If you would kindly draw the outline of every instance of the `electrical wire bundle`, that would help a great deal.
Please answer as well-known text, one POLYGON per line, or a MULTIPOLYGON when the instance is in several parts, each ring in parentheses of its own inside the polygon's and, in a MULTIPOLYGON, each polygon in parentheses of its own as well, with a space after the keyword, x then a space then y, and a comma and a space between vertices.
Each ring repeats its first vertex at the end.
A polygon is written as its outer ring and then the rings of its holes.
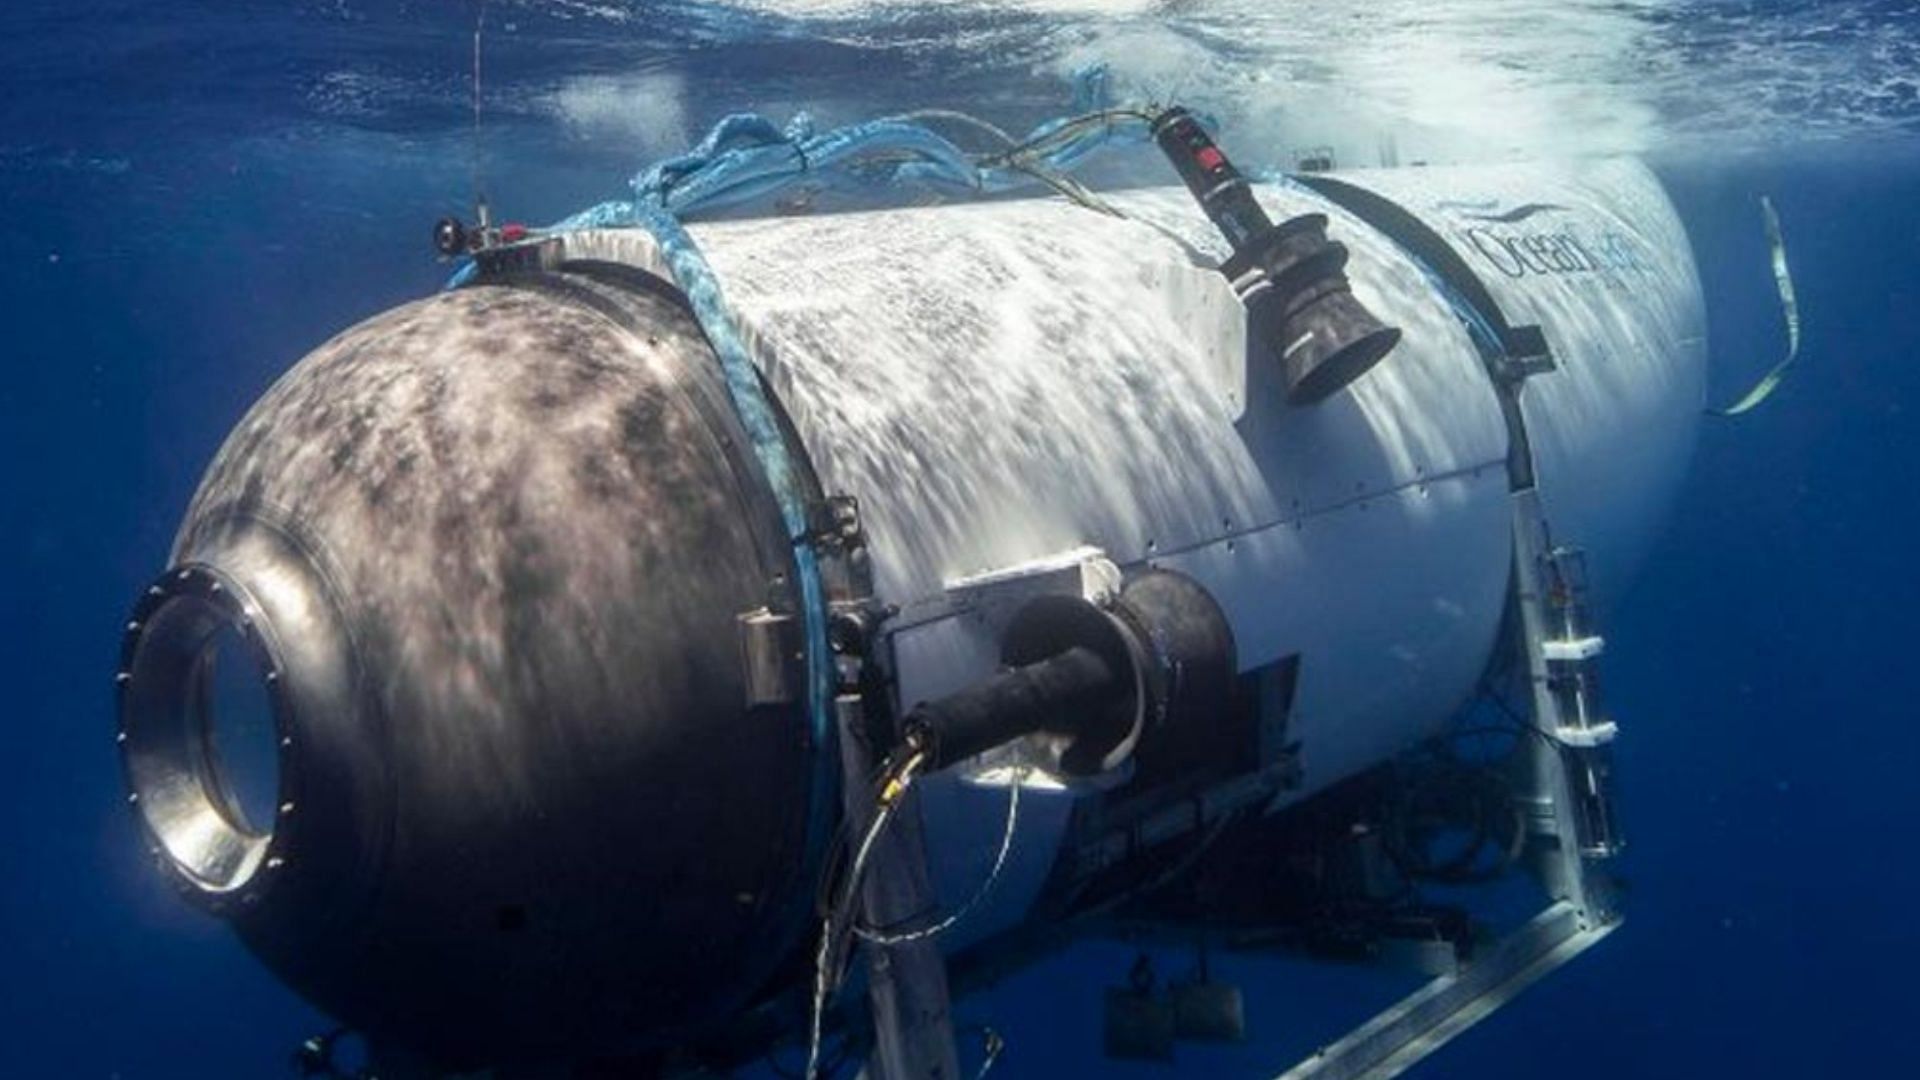
MULTIPOLYGON (((806 1080, 815 1080, 819 1075, 825 1010, 842 983, 860 900, 860 892, 875 844, 900 806, 926 760, 925 752, 915 751, 886 766, 877 785, 874 812, 846 870, 825 904, 815 960, 814 985, 810 1011, 806 1080)), ((830 872, 823 879, 823 893, 836 876, 830 872)))
MULTIPOLYGON (((825 1012, 843 982, 852 944, 856 938, 874 946, 887 947, 929 940, 951 930, 975 910, 997 883, 1008 857, 1017 828, 1020 793, 1026 770, 1017 766, 1010 775, 1006 823, 988 876, 968 899, 945 916, 923 926, 891 930, 860 925, 861 892, 879 839, 902 807, 907 794, 928 760, 926 752, 910 745, 883 769, 875 787, 875 809, 844 873, 836 873, 832 859, 823 879, 821 929, 815 960, 815 978, 809 1018, 808 1054, 805 1078, 815 1080, 819 1076, 825 1012)), ((982 1073, 996 1061, 1000 1050, 992 1048, 982 1073)))
POLYGON ((656 212, 680 218, 771 198, 803 182, 823 188, 872 189, 907 184, 971 194, 996 194, 1038 182, 1086 206, 1111 212, 1099 199, 1065 174, 1104 146, 1146 142, 1156 111, 1146 107, 1104 106, 1104 69, 1094 67, 1076 74, 1076 100, 1085 111, 1043 123, 1020 140, 984 119, 949 109, 918 110, 816 133, 811 118, 803 112, 783 127, 758 114, 732 114, 721 119, 693 149, 652 166, 632 179, 633 200, 603 203, 567 218, 547 231, 642 225, 656 212), (988 151, 970 152, 933 129, 935 123, 988 135, 995 145, 988 151))

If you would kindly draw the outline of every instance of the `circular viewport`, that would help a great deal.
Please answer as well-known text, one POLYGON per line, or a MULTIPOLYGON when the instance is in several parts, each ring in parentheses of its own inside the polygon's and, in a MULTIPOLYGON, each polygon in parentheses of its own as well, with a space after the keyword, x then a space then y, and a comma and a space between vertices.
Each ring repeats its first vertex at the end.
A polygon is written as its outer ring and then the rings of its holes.
POLYGON ((272 700, 261 664, 256 659, 253 646, 233 626, 221 626, 201 649, 195 680, 193 734, 198 743, 201 785, 236 829, 259 837, 271 834, 279 794, 279 739, 272 700))
POLYGON ((168 857, 195 885, 208 892, 234 891, 253 877, 272 837, 281 795, 282 705, 268 676, 273 667, 267 648, 246 619, 232 589, 206 570, 171 574, 133 622, 121 709, 123 754, 136 805, 168 857))

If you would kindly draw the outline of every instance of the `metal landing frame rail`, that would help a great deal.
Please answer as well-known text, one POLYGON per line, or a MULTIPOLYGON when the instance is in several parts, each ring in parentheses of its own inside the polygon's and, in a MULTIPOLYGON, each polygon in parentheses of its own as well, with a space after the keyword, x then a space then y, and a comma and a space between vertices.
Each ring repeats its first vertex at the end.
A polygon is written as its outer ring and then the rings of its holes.
POLYGON ((1591 923, 1569 901, 1559 901, 1499 942, 1492 951, 1456 972, 1440 976, 1280 1076, 1275 1080, 1385 1080, 1395 1077, 1608 935, 1619 923, 1591 923))
POLYGON ((1510 601, 1518 628, 1517 649, 1531 689, 1531 792, 1527 793, 1535 836, 1534 870, 1554 900, 1548 907, 1455 972, 1443 974, 1281 1075, 1275 1080, 1387 1080, 1404 1072, 1539 980, 1588 950, 1621 924, 1612 882, 1599 867, 1622 847, 1612 817, 1604 753, 1618 729, 1600 710, 1591 668, 1604 643, 1586 624, 1577 549, 1554 546, 1538 490, 1528 482, 1512 492, 1514 586, 1510 601))

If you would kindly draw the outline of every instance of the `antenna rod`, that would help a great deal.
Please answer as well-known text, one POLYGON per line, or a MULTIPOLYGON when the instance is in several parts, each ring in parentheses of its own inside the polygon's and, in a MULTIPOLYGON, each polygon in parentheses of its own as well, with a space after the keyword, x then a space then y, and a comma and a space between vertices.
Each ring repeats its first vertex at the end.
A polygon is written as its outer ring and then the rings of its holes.
POLYGON ((483 183, 484 151, 482 120, 483 85, 482 80, 482 50, 486 8, 486 0, 479 0, 473 37, 472 74, 473 146, 472 180, 476 209, 476 219, 480 235, 485 236, 490 224, 488 203, 483 183))

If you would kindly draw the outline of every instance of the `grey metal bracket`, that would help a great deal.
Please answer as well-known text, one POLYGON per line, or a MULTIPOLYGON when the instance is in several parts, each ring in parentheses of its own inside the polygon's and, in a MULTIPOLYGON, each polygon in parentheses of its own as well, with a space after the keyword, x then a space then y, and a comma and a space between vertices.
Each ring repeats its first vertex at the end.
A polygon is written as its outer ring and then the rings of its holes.
POLYGON ((1523 990, 1584 952, 1619 925, 1589 921, 1574 904, 1562 900, 1551 906, 1455 973, 1441 975, 1350 1033, 1279 1076, 1276 1080, 1385 1080, 1397 1076, 1518 995, 1523 990))
POLYGON ((1558 368, 1541 327, 1537 325, 1507 326, 1503 335, 1502 350, 1488 358, 1489 368, 1497 384, 1507 388, 1517 389, 1521 383, 1532 376, 1549 373, 1558 368))

